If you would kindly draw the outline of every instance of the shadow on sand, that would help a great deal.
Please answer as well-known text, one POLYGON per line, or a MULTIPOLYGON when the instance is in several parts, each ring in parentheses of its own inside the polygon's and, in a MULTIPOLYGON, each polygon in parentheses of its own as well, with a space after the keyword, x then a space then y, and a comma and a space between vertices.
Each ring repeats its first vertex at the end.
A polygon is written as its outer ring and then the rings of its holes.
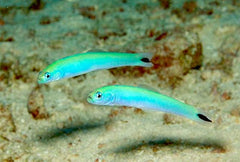
POLYGON ((227 151, 226 146, 224 143, 224 142, 217 140, 208 138, 199 140, 200 139, 185 139, 164 137, 156 140, 143 139, 139 141, 134 142, 130 144, 128 144, 122 145, 112 151, 115 153, 125 153, 137 150, 140 150, 145 147, 149 147, 152 148, 153 152, 155 152, 159 150, 164 147, 169 147, 179 150, 177 151, 182 151, 186 149, 191 149, 198 148, 203 150, 205 149, 209 149, 214 153, 224 153, 227 151))
POLYGON ((76 124, 71 124, 71 123, 64 126, 64 128, 54 128, 50 129, 47 131, 38 135, 38 140, 42 142, 45 142, 52 139, 63 138, 72 134, 76 132, 83 131, 85 131, 86 132, 91 130, 100 128, 105 126, 109 121, 99 121, 97 122, 82 123, 76 124))

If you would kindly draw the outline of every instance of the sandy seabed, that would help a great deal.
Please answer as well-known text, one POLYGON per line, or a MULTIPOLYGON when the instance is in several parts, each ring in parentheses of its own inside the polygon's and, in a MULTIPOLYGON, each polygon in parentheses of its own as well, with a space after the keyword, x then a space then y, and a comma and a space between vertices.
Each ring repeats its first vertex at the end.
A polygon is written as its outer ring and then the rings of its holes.
POLYGON ((0 0, 0 160, 9 162, 20 161, 135 161, 239 161, 240 149, 240 94, 240 78, 239 74, 240 64, 240 2, 235 0, 229 1, 212 0, 207 1, 129 0, 96 0, 88 1, 66 0, 31 1, 13 0, 0 0), (196 107, 207 113, 214 123, 209 124, 200 124, 178 116, 161 112, 147 111, 132 108, 118 107, 92 106, 86 102, 86 95, 95 88, 112 84, 140 85, 146 84, 158 90, 162 93, 178 99, 196 107), (128 67, 96 71, 76 77, 38 86, 36 82, 38 73, 54 60, 77 53, 80 53, 90 49, 101 49, 107 51, 130 52, 149 52, 154 54, 152 68, 128 67))

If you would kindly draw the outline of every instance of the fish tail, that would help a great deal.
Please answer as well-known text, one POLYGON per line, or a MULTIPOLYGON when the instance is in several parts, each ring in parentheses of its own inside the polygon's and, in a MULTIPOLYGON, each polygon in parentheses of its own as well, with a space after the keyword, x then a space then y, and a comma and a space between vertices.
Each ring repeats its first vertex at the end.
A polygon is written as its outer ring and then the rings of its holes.
POLYGON ((207 123, 205 122, 211 123, 212 121, 208 116, 208 114, 207 116, 205 112, 204 114, 201 110, 200 112, 198 111, 199 112, 195 113, 194 117, 192 119, 198 122, 203 123, 207 123))
POLYGON ((199 119, 203 120, 201 121, 212 122, 212 120, 211 120, 206 116, 200 113, 197 114, 197 115, 199 119))
POLYGON ((206 123, 206 122, 210 123, 213 121, 207 116, 210 114, 208 114, 203 111, 199 109, 197 109, 189 105, 188 105, 185 110, 188 110, 186 111, 182 111, 180 114, 180 112, 177 114, 184 116, 185 116, 185 117, 200 123, 206 123))
POLYGON ((138 56, 139 56, 140 66, 148 67, 152 67, 153 66, 153 62, 152 64, 151 60, 153 56, 153 54, 151 53, 139 53, 138 56))

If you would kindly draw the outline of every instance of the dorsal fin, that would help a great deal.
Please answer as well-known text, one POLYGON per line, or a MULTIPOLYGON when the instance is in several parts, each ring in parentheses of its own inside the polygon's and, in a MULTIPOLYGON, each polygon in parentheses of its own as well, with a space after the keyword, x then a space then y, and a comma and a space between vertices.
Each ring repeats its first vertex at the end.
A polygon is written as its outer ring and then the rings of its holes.
POLYGON ((141 84, 137 86, 139 87, 150 90, 150 91, 154 91, 155 92, 160 93, 159 90, 156 89, 146 84, 141 84))
POLYGON ((89 49, 84 52, 85 53, 98 52, 108 52, 102 49, 89 49))

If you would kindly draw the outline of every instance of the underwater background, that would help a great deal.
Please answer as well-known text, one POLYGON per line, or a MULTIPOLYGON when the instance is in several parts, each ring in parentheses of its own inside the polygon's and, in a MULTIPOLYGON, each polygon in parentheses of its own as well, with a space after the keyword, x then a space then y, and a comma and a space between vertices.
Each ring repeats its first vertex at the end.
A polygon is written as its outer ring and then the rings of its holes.
POLYGON ((20 161, 93 161, 97 162, 120 161, 239 161, 240 147, 240 19, 240 1, 234 0, 99 0, 0 0, 0 160, 5 162, 20 161), (204 125, 176 115, 127 107, 112 107, 91 105, 86 102, 86 95, 95 88, 113 84, 121 84, 137 86, 143 84, 148 85, 166 95, 176 98, 202 110, 212 119, 213 123, 204 125), (145 52, 154 54, 152 61, 155 65, 151 68, 137 67, 124 67, 91 72, 80 76, 42 85, 37 85, 37 77, 39 72, 52 62, 60 58, 89 50, 98 50, 134 53, 145 52))

